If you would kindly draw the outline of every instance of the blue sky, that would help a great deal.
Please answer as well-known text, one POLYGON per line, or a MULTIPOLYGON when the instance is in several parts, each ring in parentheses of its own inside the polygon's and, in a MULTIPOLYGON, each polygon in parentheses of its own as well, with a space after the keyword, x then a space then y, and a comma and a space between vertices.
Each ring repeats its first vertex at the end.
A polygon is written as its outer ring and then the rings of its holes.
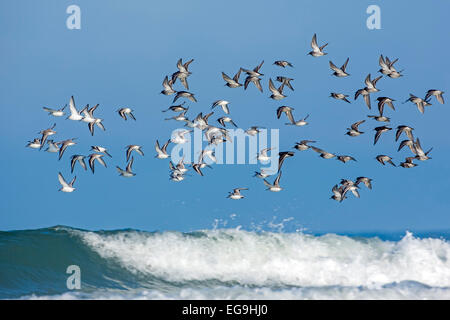
MULTIPOLYGON (((276 5, 268 1, 173 1, 169 4, 144 1, 109 1, 2 1, 0 5, 0 30, 2 37, 0 86, 2 166, 0 216, 0 230, 36 228, 60 224, 92 229, 135 228, 149 230, 194 230, 211 227, 215 219, 229 221, 228 226, 266 225, 267 221, 293 218, 289 225, 293 228, 302 227, 315 232, 332 231, 448 230, 450 226, 448 187, 450 180, 450 142, 447 124, 450 108, 435 101, 422 116, 413 104, 401 104, 411 92, 422 97, 428 89, 448 90, 450 82, 448 55, 450 32, 448 15, 450 4, 444 1, 278 1, 276 5), (280 129, 280 149, 289 151, 295 142, 304 139, 318 140, 317 146, 331 152, 353 155, 359 162, 344 164, 335 160, 325 160, 309 150, 285 161, 281 183, 285 189, 279 193, 266 192, 261 180, 252 177, 256 165, 216 165, 201 178, 194 173, 179 184, 168 180, 168 162, 154 158, 154 142, 167 140, 178 123, 162 120, 166 115, 160 112, 171 105, 173 99, 159 94, 164 76, 175 72, 178 58, 193 59, 189 84, 199 103, 190 103, 189 117, 210 110, 211 103, 219 98, 229 100, 233 120, 244 129, 254 125, 280 129), (393 126, 410 124, 426 149, 433 147, 432 158, 413 169, 383 167, 373 158, 379 154, 389 154, 397 164, 410 154, 406 151, 397 152, 394 129, 373 146, 373 128, 381 124, 367 118, 368 110, 361 99, 348 104, 328 98, 331 91, 354 95, 368 73, 377 76, 379 54, 399 59, 397 69, 405 69, 402 79, 383 78, 378 83, 380 93, 371 97, 386 96, 396 99, 396 111, 386 110, 393 126), (59 193, 58 171, 70 179, 70 154, 88 154, 91 144, 108 147, 113 159, 106 158, 108 169, 98 166, 95 175, 77 169, 76 192, 69 194, 59 193), (107 132, 98 131, 91 138, 86 124, 50 117, 41 108, 65 105, 73 94, 78 106, 100 103, 95 114, 103 119, 107 132), (37 137, 37 132, 55 123, 58 134, 54 140, 78 137, 78 144, 68 150, 60 162, 55 155, 25 148, 27 141, 37 137), (241 67, 252 68, 262 61, 264 94, 252 87, 247 90, 225 88, 220 72, 232 75, 241 67), (342 178, 355 178, 362 175, 374 178, 372 192, 363 188, 360 199, 350 198, 340 204, 329 199, 332 186, 342 178), (281 101, 268 100, 268 79, 278 75, 292 76, 295 92, 285 91, 288 97, 281 101), (119 178, 115 165, 125 166, 125 146, 129 144, 142 144, 145 156, 135 156, 134 170, 138 175, 131 179, 119 178), (277 120, 274 112, 281 105, 293 106, 296 118, 310 113, 309 127, 284 127, 285 119, 277 120), (81 7, 81 30, 66 29, 67 8, 71 3, 81 7), (381 30, 368 30, 366 8, 373 3, 381 7, 381 30), (314 58, 306 55, 313 33, 318 35, 319 44, 328 42, 326 57, 314 58), (339 79, 331 76, 328 60, 340 66, 348 56, 350 77, 339 79), (360 129, 366 133, 356 139, 345 136, 346 129, 352 122, 367 119, 360 129), (238 201, 226 199, 227 192, 238 186, 249 187, 245 199, 238 201), (114 111, 125 105, 135 110, 136 122, 124 121, 114 111), (282 69, 271 64, 282 59, 292 62, 295 68, 282 69)), ((217 110, 212 122, 224 113, 217 110)))

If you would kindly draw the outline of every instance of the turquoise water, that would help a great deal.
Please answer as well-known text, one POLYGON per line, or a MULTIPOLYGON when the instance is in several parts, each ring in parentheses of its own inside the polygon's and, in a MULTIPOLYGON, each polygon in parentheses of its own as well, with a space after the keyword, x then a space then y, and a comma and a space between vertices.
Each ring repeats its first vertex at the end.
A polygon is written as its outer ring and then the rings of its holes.
POLYGON ((5 299, 248 299, 450 299, 450 234, 442 232, 422 234, 403 233, 338 235, 332 233, 317 235, 298 232, 289 233, 230 229, 203 230, 189 233, 173 232, 146 232, 134 230, 99 231, 94 232, 59 226, 50 228, 33 230, 0 232, 0 298, 5 299), (66 282, 69 275, 65 271, 69 265, 76 265, 80 268, 81 289, 71 290, 67 288, 66 282))

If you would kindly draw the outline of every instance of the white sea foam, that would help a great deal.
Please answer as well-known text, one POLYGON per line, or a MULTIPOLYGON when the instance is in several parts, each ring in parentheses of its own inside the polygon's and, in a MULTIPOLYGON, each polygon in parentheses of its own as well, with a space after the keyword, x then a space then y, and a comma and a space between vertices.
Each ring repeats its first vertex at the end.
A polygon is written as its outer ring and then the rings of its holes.
POLYGON ((394 284, 378 288, 356 287, 342 287, 338 286, 326 287, 295 287, 280 289, 265 287, 251 288, 243 286, 219 286, 208 288, 177 288, 170 292, 153 289, 152 290, 142 289, 124 291, 114 290, 98 290, 89 293, 83 292, 71 292, 55 295, 38 296, 34 295, 22 297, 22 299, 46 299, 64 300, 87 299, 116 300, 127 299, 144 300, 142 299, 155 300, 161 299, 168 300, 212 300, 216 299, 225 300, 337 300, 373 300, 377 299, 390 300, 404 300, 408 299, 419 300, 427 299, 444 300, 450 300, 450 288, 433 288, 414 283, 404 283, 394 284))
MULTIPOLYGON (((410 298, 422 298, 422 294, 429 293, 433 298, 441 295, 450 298, 450 243, 442 239, 419 239, 408 233, 398 242, 380 240, 376 238, 358 239, 331 234, 316 236, 299 233, 258 233, 232 229, 205 230, 200 235, 187 235, 175 232, 168 232, 152 234, 135 232, 123 232, 106 235, 92 232, 78 232, 83 241, 104 258, 116 260, 125 268, 133 272, 155 276, 171 282, 200 281, 214 280, 229 284, 222 291, 220 285, 214 289, 200 288, 181 289, 172 295, 182 298, 214 298, 208 290, 213 290, 216 297, 225 298, 229 295, 236 298, 280 298, 284 299, 321 298, 340 296, 346 298, 410 298), (258 286, 262 288, 246 288, 246 286, 258 286), (285 288, 293 285, 297 288, 285 288)), ((146 298, 156 298, 162 294, 152 290, 138 293, 146 298)))

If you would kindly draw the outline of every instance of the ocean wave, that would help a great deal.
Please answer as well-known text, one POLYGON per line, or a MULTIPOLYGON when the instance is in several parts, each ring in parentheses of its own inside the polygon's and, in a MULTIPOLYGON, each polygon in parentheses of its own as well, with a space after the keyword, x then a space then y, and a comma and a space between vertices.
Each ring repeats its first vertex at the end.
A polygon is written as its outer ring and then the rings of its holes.
POLYGON ((79 233, 83 241, 105 259, 114 259, 130 271, 151 274, 169 281, 196 281, 214 280, 251 285, 331 286, 378 286, 388 283, 404 281, 416 281, 430 286, 445 287, 450 286, 450 243, 441 239, 418 239, 408 232, 399 242, 383 241, 377 238, 358 239, 332 234, 323 235, 318 237, 301 233, 278 233, 266 232, 258 233, 232 229, 224 230, 207 230, 191 234, 168 232, 151 234, 135 232, 127 232, 105 235, 92 232, 79 233))
POLYGON ((419 238, 408 232, 398 241, 382 240, 376 237, 354 237, 331 234, 316 236, 304 233, 258 232, 235 229, 204 230, 190 233, 172 232, 145 232, 133 230, 103 231, 87 231, 64 227, 57 227, 40 230, 5 232, 0 233, 0 298, 49 298, 68 299, 87 298, 179 299, 352 299, 450 298, 450 242, 441 238, 419 238), (82 291, 71 291, 67 290, 65 268, 73 263, 80 266, 82 277, 82 291))

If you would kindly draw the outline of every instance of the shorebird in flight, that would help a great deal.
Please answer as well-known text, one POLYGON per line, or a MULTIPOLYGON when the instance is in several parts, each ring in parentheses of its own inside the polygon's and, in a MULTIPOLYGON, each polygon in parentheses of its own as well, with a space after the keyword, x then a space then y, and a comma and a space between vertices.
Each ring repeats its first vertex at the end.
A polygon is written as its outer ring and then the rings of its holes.
POLYGON ((188 111, 189 107, 184 107, 182 106, 186 103, 184 102, 186 101, 182 102, 182 104, 178 105, 174 105, 169 107, 168 109, 164 110, 162 110, 162 112, 166 112, 170 110, 171 111, 175 112, 179 112, 188 111))
POLYGON ((272 93, 270 97, 271 98, 275 100, 280 100, 286 97, 287 96, 282 93, 284 87, 284 83, 281 83, 280 87, 277 89, 274 85, 271 78, 270 80, 269 78, 269 89, 272 93))
POLYGON ((26 146, 27 147, 34 149, 40 149, 41 147, 41 140, 38 138, 33 139, 35 140, 29 141, 28 142, 26 146))
POLYGON ((399 146, 398 151, 400 151, 403 147, 408 146, 412 153, 416 154, 415 145, 414 147, 414 142, 413 140, 407 139, 402 141, 399 146))
POLYGON ((314 57, 317 57, 322 56, 328 54, 322 51, 328 44, 328 43, 319 47, 317 43, 317 38, 316 34, 314 34, 311 42, 311 46, 313 50, 308 53, 308 55, 310 55, 314 57))
POLYGON ((169 80, 167 76, 164 79, 162 84, 164 89, 159 93, 166 95, 171 95, 177 92, 173 89, 173 79, 169 80))
POLYGON ((262 66, 264 62, 264 59, 261 63, 252 70, 246 69, 244 68, 240 68, 248 75, 254 77, 259 77, 265 75, 259 72, 259 71, 262 66))
POLYGON ((69 109, 71 113, 70 116, 67 117, 67 119, 77 121, 79 121, 83 119, 83 115, 81 115, 81 111, 77 111, 75 104, 74 98, 72 95, 69 104, 69 109))
POLYGON ((418 165, 418 164, 413 163, 413 160, 417 158, 415 157, 406 157, 404 162, 401 162, 400 165, 401 167, 406 168, 412 168, 418 165))
POLYGON ((85 161, 84 162, 85 156, 81 155, 73 155, 71 158, 71 172, 72 174, 77 161, 85 170, 86 172, 87 168, 85 161))
POLYGON ((47 143, 48 147, 45 151, 51 153, 56 153, 60 151, 60 147, 58 146, 62 143, 60 142, 54 142, 53 140, 47 139, 47 143))
POLYGON ((130 108, 126 107, 117 110, 118 114, 125 120, 127 120, 127 115, 129 115, 133 120, 137 120, 136 119, 133 114, 133 110, 130 108))
POLYGON ((363 89, 356 90, 354 100, 358 100, 356 99, 361 95, 363 97, 366 104, 370 111, 371 107, 370 94, 364 87, 363 89))
POLYGON ((235 127, 237 128, 237 126, 234 122, 230 117, 222 117, 216 120, 224 127, 226 127, 226 123, 230 123, 235 127))
POLYGON ((340 155, 336 156, 336 159, 344 163, 345 163, 352 160, 353 161, 357 161, 354 157, 346 155, 340 155))
POLYGON ((125 170, 123 170, 118 166, 116 166, 116 167, 118 171, 120 176, 127 177, 132 177, 136 175, 136 174, 132 172, 132 167, 134 159, 134 157, 131 157, 131 159, 128 163, 125 170))
POLYGON ((289 123, 285 123, 286 125, 303 126, 307 125, 309 123, 305 120, 309 117, 309 113, 307 116, 302 119, 296 121, 293 119, 294 121, 289 123))
POLYGON ((57 110, 46 107, 43 107, 43 109, 49 113, 49 115, 55 116, 56 117, 60 117, 64 115, 65 115, 64 109, 68 106, 66 104, 63 108, 57 109, 57 110))
POLYGON ((89 155, 89 165, 93 174, 94 174, 95 168, 95 160, 97 160, 99 162, 106 168, 107 166, 105 162, 102 158, 105 155, 97 153, 94 153, 89 155))
POLYGON ((379 62, 380 67, 382 68, 378 70, 378 71, 385 75, 386 75, 391 78, 398 78, 402 76, 401 72, 404 71, 397 71, 393 65, 399 60, 395 58, 395 60, 391 62, 388 57, 384 58, 383 55, 380 55, 379 62))
POLYGON ((336 155, 328 152, 319 148, 312 146, 310 146, 311 149, 316 152, 320 154, 319 156, 325 159, 330 159, 334 157, 336 157, 336 155))
POLYGON ((272 150, 274 148, 265 148, 259 151, 261 152, 257 155, 257 160, 264 162, 269 161, 271 157, 268 155, 268 151, 272 150))
POLYGON ((279 106, 281 107, 277 108, 277 119, 281 119, 280 118, 283 112, 284 113, 285 113, 290 122, 294 124, 295 122, 295 121, 292 114, 292 110, 294 110, 294 108, 287 106, 279 106))
POLYGON ((40 143, 41 144, 39 149, 41 150, 45 143, 48 137, 52 135, 56 134, 56 131, 52 130, 55 128, 56 124, 55 122, 53 125, 53 126, 47 129, 40 131, 39 134, 43 134, 42 135, 40 143))
POLYGON ((373 179, 365 177, 357 177, 355 184, 355 185, 359 185, 360 183, 364 183, 364 184, 368 189, 372 189, 372 185, 371 183, 373 179))
POLYGON ((414 148, 416 155, 415 159, 422 161, 424 161, 430 159, 432 158, 427 155, 432 151, 433 148, 431 148, 426 152, 424 152, 420 144, 419 138, 417 138, 415 143, 414 144, 414 148))
POLYGON ((273 63, 273 65, 275 65, 285 68, 286 66, 293 67, 293 66, 290 62, 283 60, 278 60, 273 63))
POLYGON ((391 165, 395 167, 396 165, 392 162, 392 158, 386 155, 378 155, 377 157, 376 155, 376 160, 379 162, 383 165, 385 165, 385 162, 387 162, 391 164, 391 165))
POLYGON ((278 175, 275 179, 272 185, 265 179, 264 178, 263 183, 269 188, 265 190, 268 190, 272 192, 278 192, 282 190, 282 187, 280 187, 279 183, 281 176, 282 172, 280 170, 278 174, 278 175))
POLYGON ((397 129, 395 141, 398 141, 399 138, 404 131, 409 139, 413 141, 414 141, 414 138, 412 132, 415 129, 413 128, 405 125, 401 125, 397 127, 397 129))
POLYGON ((91 146, 91 151, 99 152, 100 153, 104 153, 110 157, 112 158, 112 157, 108 152, 106 148, 99 146, 91 146))
POLYGON ((334 71, 332 75, 336 76, 337 77, 345 77, 350 75, 346 72, 346 68, 349 61, 349 58, 347 58, 347 59, 343 65, 339 68, 334 65, 332 61, 329 61, 330 68, 334 71))
POLYGON ((378 104, 379 115, 383 115, 384 109, 384 105, 388 105, 391 109, 395 111, 395 108, 392 102, 396 100, 386 97, 379 97, 377 98, 378 104))
POLYGON ((214 109, 216 106, 220 106, 225 113, 228 114, 229 114, 229 110, 228 106, 230 103, 229 101, 223 100, 215 100, 217 101, 213 102, 211 109, 214 109))
POLYGON ((309 140, 303 140, 301 141, 296 143, 294 147, 296 149, 300 151, 304 151, 312 147, 306 144, 310 143, 314 143, 317 141, 309 140))
POLYGON ((76 176, 74 177, 70 183, 67 183, 61 173, 59 171, 58 175, 58 179, 62 187, 58 190, 60 191, 69 193, 74 191, 75 189, 73 186, 76 180, 76 176))
POLYGON ((382 133, 392 130, 392 128, 385 126, 380 126, 373 129, 377 132, 376 133, 374 137, 374 145, 376 144, 380 137, 382 133))
POLYGON ((61 146, 59 150, 59 156, 58 160, 60 160, 62 157, 64 153, 67 148, 67 147, 72 146, 76 144, 76 142, 72 141, 76 139, 77 138, 71 138, 73 139, 68 139, 61 142, 60 141, 61 146))
POLYGON ((289 157, 293 157, 295 155, 294 152, 290 151, 286 151, 284 152, 279 152, 278 167, 278 171, 280 171, 284 161, 285 161, 285 159, 289 157))
POLYGON ((253 83, 260 92, 263 92, 263 88, 262 88, 260 80, 262 80, 258 77, 249 75, 250 76, 247 76, 244 82, 244 89, 246 90, 250 82, 253 83))
POLYGON ((425 110, 425 106, 429 106, 433 104, 429 103, 429 100, 423 99, 416 96, 412 94, 410 94, 410 97, 404 102, 402 103, 405 103, 409 101, 415 104, 420 112, 423 114, 425 110))
POLYGON ((286 86, 291 90, 294 91, 294 89, 291 84, 290 81, 295 80, 292 78, 290 78, 282 76, 277 76, 276 79, 276 81, 280 82, 286 86))
POLYGON ((169 120, 184 121, 186 122, 190 120, 186 117, 186 112, 187 112, 186 110, 184 111, 179 114, 169 118, 165 118, 165 120, 169 120))
POLYGON ((173 133, 171 140, 172 143, 179 144, 183 144, 187 142, 188 142, 188 140, 185 135, 190 133, 192 132, 191 130, 183 129, 182 130, 178 130, 174 132, 173 133))
POLYGON ((430 89, 432 90, 428 90, 424 100, 426 101, 427 100, 432 96, 435 96, 438 102, 441 102, 439 103, 444 104, 444 100, 443 96, 444 92, 440 90, 430 89))
POLYGON ((173 103, 179 99, 180 97, 189 99, 190 100, 194 102, 198 102, 197 101, 194 95, 195 94, 185 91, 178 91, 175 96, 173 100, 173 103))
POLYGON ((364 133, 365 132, 359 131, 359 125, 360 125, 365 122, 365 120, 361 120, 361 121, 356 122, 351 125, 351 128, 347 128, 348 132, 345 134, 353 137, 358 136, 364 133))
POLYGON ((173 85, 176 81, 176 79, 179 79, 183 85, 187 90, 189 90, 189 86, 187 81, 187 77, 192 74, 190 73, 188 69, 190 63, 191 63, 195 60, 193 59, 192 59, 183 64, 181 59, 179 59, 177 63, 177 68, 180 70, 172 74, 172 79, 173 85))
POLYGON ((339 202, 343 202, 342 201, 347 198, 346 197, 345 195, 346 191, 344 191, 345 187, 343 186, 334 185, 332 189, 332 191, 333 195, 329 198, 335 200, 339 202))
POLYGON ((378 115, 368 115, 369 118, 372 118, 377 121, 382 122, 390 122, 390 118, 388 117, 387 117, 380 115, 376 116, 378 115))
POLYGON ((380 76, 372 80, 371 79, 371 74, 368 74, 365 80, 365 84, 366 86, 364 89, 369 93, 371 93, 380 91, 380 90, 376 88, 376 83, 383 77, 381 76, 380 76))
POLYGON ((234 200, 238 200, 244 198, 244 196, 239 192, 243 190, 248 190, 248 188, 236 188, 231 192, 228 193, 230 194, 226 197, 234 200))
POLYGON ((160 146, 158 140, 156 140, 155 149, 157 153, 156 158, 163 159, 165 159, 171 156, 167 153, 167 150, 166 150, 170 142, 170 138, 163 146, 162 149, 160 146))
POLYGON ((348 103, 352 103, 346 98, 349 96, 341 93, 335 93, 333 91, 330 95, 330 97, 334 98, 334 99, 346 101, 348 103))
POLYGON ((239 81, 240 76, 242 69, 240 68, 233 78, 231 78, 223 72, 222 71, 222 76, 226 83, 225 85, 229 87, 230 88, 234 88, 241 87, 242 85, 239 81))
POLYGON ((255 136, 255 135, 259 134, 260 130, 258 129, 261 128, 257 126, 253 126, 251 127, 245 131, 245 133, 251 136, 255 136))
POLYGON ((132 151, 136 151, 138 153, 142 156, 144 156, 144 154, 140 145, 128 145, 126 148, 126 161, 128 162, 130 158, 132 151))

